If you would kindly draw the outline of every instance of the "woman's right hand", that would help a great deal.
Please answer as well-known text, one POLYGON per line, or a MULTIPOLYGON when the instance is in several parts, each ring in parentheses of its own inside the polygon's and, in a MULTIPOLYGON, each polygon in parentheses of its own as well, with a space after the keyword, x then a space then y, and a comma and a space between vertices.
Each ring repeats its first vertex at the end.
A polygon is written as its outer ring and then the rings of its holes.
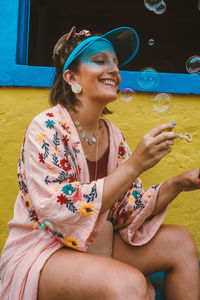
POLYGON ((171 147, 174 143, 174 139, 176 138, 176 133, 170 132, 175 126, 171 123, 166 123, 158 126, 152 129, 151 131, 144 135, 142 139, 137 146, 133 153, 129 159, 134 169, 138 174, 138 176, 146 170, 152 167, 158 163, 164 156, 172 151, 171 147), (167 132, 162 132, 165 130, 170 130, 167 132))

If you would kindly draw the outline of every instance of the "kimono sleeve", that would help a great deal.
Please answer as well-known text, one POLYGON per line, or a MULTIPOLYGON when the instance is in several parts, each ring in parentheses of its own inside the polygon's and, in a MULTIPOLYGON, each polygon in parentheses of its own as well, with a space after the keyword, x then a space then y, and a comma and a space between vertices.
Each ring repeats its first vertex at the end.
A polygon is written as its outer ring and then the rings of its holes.
MULTIPOLYGON (((156 204, 158 192, 162 183, 154 186, 149 187, 147 190, 144 190, 140 178, 137 178, 133 183, 128 190, 112 207, 109 212, 108 219, 112 222, 114 229, 119 231, 119 233, 123 240, 129 244, 136 245, 142 245, 146 243, 151 240, 158 230, 167 212, 167 208, 158 214, 151 216, 154 210, 156 204)), ((120 141, 119 146, 117 167, 131 156, 131 152, 122 133, 121 143, 120 141)))
POLYGON ((27 130, 22 151, 21 167, 19 173, 19 181, 25 195, 25 205, 29 210, 31 220, 39 225, 43 229, 50 231, 55 238, 64 245, 78 250, 85 251, 88 238, 93 230, 101 208, 102 202, 103 179, 95 181, 81 183, 80 176, 83 171, 78 163, 79 149, 79 145, 80 141, 74 141, 70 127, 66 125, 60 124, 54 119, 48 118, 41 117, 37 117, 32 121, 27 130))

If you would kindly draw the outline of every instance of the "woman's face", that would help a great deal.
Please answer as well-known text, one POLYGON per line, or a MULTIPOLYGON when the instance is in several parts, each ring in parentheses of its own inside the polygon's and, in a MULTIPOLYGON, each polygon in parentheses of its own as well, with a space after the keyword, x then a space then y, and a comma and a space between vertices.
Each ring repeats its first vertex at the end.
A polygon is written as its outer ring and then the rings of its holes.
POLYGON ((80 57, 80 64, 78 74, 78 82, 82 88, 82 95, 89 99, 100 100, 105 104, 111 102, 117 98, 117 91, 121 81, 121 77, 119 73, 118 62, 114 49, 110 44, 105 41, 97 41, 92 45, 88 47, 80 57))

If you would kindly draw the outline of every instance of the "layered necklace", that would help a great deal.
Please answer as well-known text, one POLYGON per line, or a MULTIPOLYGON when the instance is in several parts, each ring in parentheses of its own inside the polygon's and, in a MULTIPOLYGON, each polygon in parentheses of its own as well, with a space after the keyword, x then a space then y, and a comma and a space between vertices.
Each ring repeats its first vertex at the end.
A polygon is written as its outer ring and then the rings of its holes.
POLYGON ((91 145, 97 142, 98 134, 99 125, 97 122, 97 128, 95 132, 92 137, 93 138, 89 138, 84 131, 81 126, 78 120, 75 120, 75 125, 77 129, 78 130, 80 135, 82 139, 90 145, 91 145))
POLYGON ((79 121, 77 120, 76 119, 74 123, 78 131, 80 136, 84 142, 88 143, 91 147, 92 144, 91 150, 90 152, 85 154, 85 158, 88 159, 88 157, 93 151, 95 147, 96 142, 97 143, 96 150, 96 157, 95 174, 95 181, 97 178, 97 169, 98 151, 98 144, 97 139, 98 141, 98 135, 99 123, 97 123, 97 127, 95 132, 92 137, 93 138, 88 137, 82 128, 79 121))

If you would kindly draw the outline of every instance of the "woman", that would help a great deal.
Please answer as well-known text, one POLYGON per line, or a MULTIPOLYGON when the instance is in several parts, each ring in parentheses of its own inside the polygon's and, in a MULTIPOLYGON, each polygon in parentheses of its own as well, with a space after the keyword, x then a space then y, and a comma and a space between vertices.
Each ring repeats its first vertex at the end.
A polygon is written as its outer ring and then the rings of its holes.
POLYGON ((49 98, 53 107, 36 116, 28 127, 23 144, 19 166, 19 181, 20 191, 16 201, 14 218, 8 224, 9 236, 1 256, 1 271, 2 283, 1 296, 5 299, 37 299, 41 300, 66 299, 132 299, 136 300, 155 299, 155 294, 145 275, 162 270, 165 270, 165 299, 199 300, 199 274, 197 249, 193 238, 186 228, 179 226, 161 225, 168 205, 180 192, 199 188, 198 168, 178 175, 163 183, 144 191, 139 176, 146 170, 154 166, 166 155, 171 152, 176 133, 162 131, 171 129, 176 125, 170 123, 159 125, 144 136, 132 154, 120 130, 101 115, 111 112, 105 106, 117 99, 117 92, 121 79, 118 68, 124 65, 134 57, 138 49, 138 35, 132 28, 124 27, 118 28, 102 36, 98 35, 93 36, 86 30, 77 33, 74 26, 69 33, 61 37, 55 46, 53 56, 56 67, 56 74, 49 98), (112 249, 108 247, 111 243, 112 249))

